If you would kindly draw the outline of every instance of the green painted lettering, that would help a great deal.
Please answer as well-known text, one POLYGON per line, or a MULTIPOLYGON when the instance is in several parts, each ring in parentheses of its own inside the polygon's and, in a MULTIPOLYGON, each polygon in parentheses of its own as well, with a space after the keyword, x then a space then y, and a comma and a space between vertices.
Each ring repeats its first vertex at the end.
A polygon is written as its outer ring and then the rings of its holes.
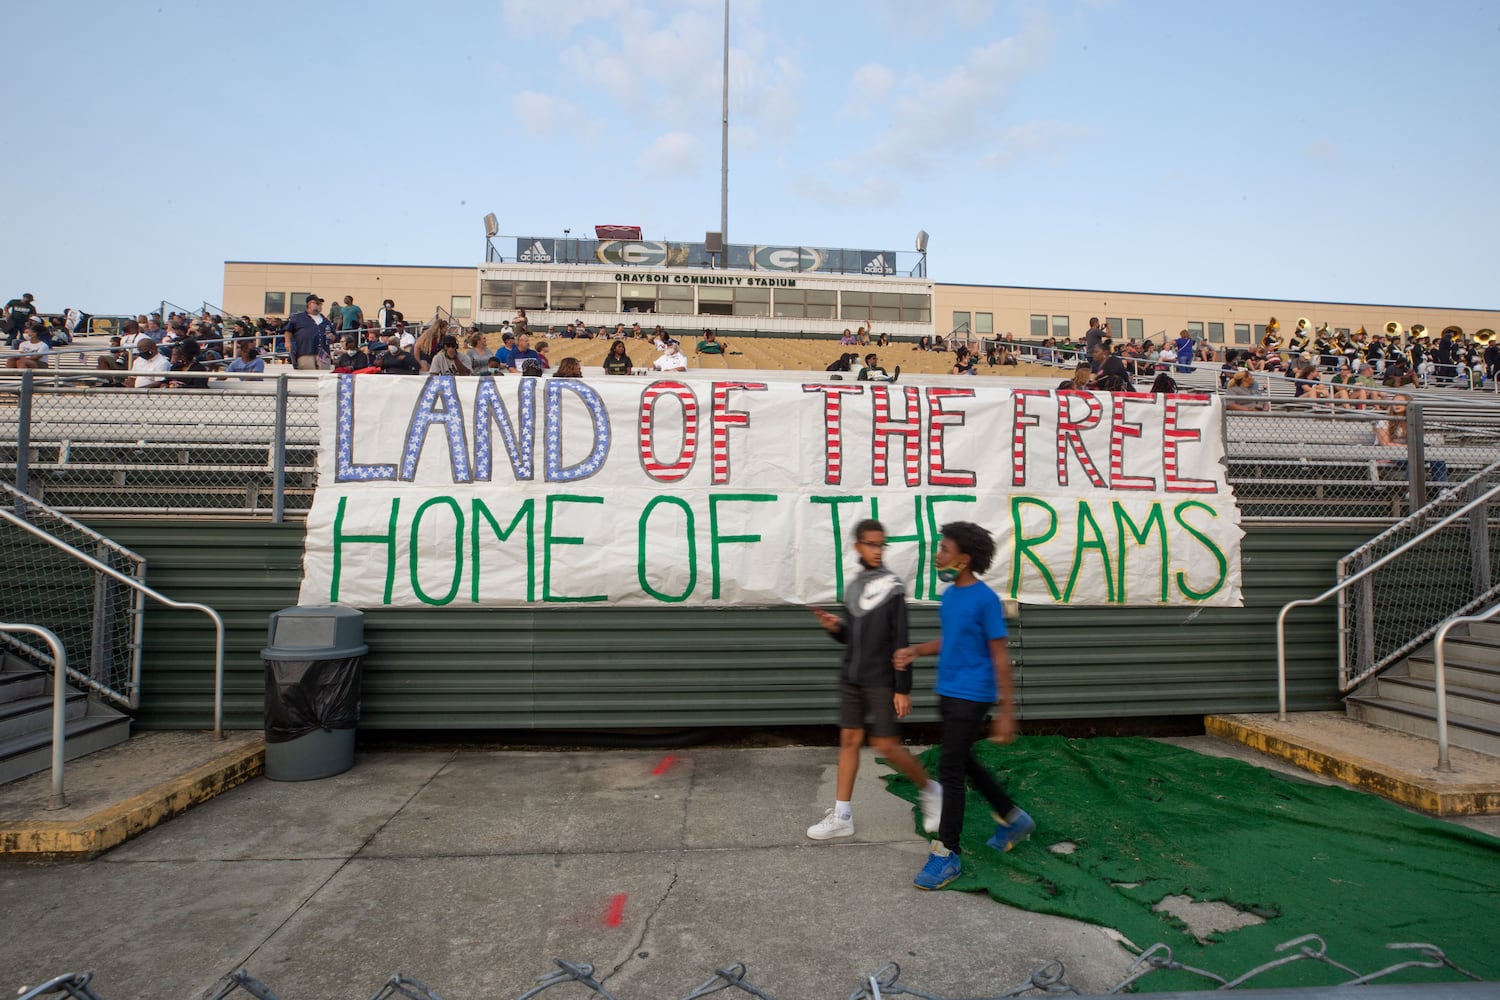
POLYGON ((543 601, 549 603, 578 603, 601 602, 607 600, 607 595, 568 596, 554 595, 551 588, 552 570, 552 550, 555 545, 583 545, 585 540, 581 537, 553 535, 553 529, 555 509, 559 504, 572 503, 604 505, 604 497, 557 494, 547 496, 544 530, 543 563, 543 601))
POLYGON ((721 535, 719 529, 719 507, 721 503, 739 502, 774 503, 778 498, 774 494, 713 494, 709 496, 711 547, 711 565, 712 575, 711 598, 719 599, 721 594, 720 546, 724 543, 757 543, 761 541, 761 535, 721 535))
POLYGON ((471 601, 477 604, 480 599, 481 578, 480 535, 481 522, 486 522, 501 543, 507 542, 524 518, 526 526, 525 531, 526 553, 526 600, 531 603, 535 598, 535 577, 534 500, 529 498, 522 503, 509 525, 502 529, 485 503, 477 498, 473 498, 471 506, 471 601))
POLYGON ((342 567, 342 546, 347 543, 385 544, 387 552, 386 569, 383 603, 389 604, 392 598, 396 555, 397 522, 400 499, 392 497, 387 532, 383 535, 347 535, 342 532, 348 497, 340 497, 333 527, 333 551, 331 585, 329 599, 331 603, 337 603, 339 597, 342 567))
POLYGON ((1012 526, 1015 548, 1013 556, 1010 596, 1013 600, 1019 597, 1023 569, 1022 560, 1029 561, 1040 574, 1053 600, 1061 600, 1061 595, 1045 562, 1031 550, 1040 547, 1054 537, 1058 528, 1058 516, 1056 510, 1041 499, 1014 495, 1011 499, 1012 526), (1048 518, 1048 526, 1043 534, 1032 537, 1026 537, 1023 522, 1023 508, 1028 506, 1044 510, 1048 518))
POLYGON ((679 603, 685 601, 692 593, 696 585, 696 546, 694 514, 689 503, 683 498, 663 495, 654 497, 642 511, 638 524, 638 580, 643 591, 655 599, 665 603, 679 603), (671 596, 652 587, 647 578, 647 558, 646 547, 648 522, 651 514, 657 506, 663 503, 678 507, 683 513, 685 522, 683 530, 688 544, 687 560, 689 574, 686 586, 681 594, 671 596))
POLYGON ((1211 538, 1184 520, 1184 512, 1189 509, 1196 508, 1207 512, 1210 517, 1218 517, 1217 512, 1207 504, 1200 501, 1184 501, 1176 506, 1173 511, 1175 521, 1205 547, 1214 558, 1217 564, 1217 578, 1209 589, 1199 593, 1188 586, 1186 572, 1179 571, 1176 575, 1178 589, 1189 599, 1201 601, 1209 598, 1222 588, 1227 579, 1228 562, 1226 557, 1211 538))

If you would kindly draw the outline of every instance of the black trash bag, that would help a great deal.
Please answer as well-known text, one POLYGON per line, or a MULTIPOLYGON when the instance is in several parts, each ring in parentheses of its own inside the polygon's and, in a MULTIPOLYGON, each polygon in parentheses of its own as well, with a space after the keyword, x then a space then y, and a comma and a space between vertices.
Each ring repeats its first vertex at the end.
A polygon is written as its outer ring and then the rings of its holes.
POLYGON ((329 731, 355 728, 359 717, 360 656, 315 660, 266 659, 265 739, 269 743, 287 742, 319 730, 329 731))

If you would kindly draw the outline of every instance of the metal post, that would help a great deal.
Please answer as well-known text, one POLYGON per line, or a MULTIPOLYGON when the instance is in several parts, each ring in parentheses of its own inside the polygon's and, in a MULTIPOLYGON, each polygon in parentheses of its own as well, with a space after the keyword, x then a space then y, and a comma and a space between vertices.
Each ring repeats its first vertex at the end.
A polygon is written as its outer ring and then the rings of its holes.
POLYGON ((1410 510, 1414 512, 1426 506, 1427 502, 1426 480, 1427 470, 1425 459, 1424 423, 1421 404, 1414 401, 1407 408, 1407 434, 1409 494, 1410 510))
POLYGON ((1439 628, 1434 640, 1434 690, 1436 705, 1436 716, 1435 721, 1439 754, 1437 770, 1444 772, 1452 772, 1448 741, 1445 660, 1444 647, 1448 632, 1458 619, 1450 619, 1439 628))
POLYGON ((272 450, 273 454, 273 523, 280 524, 284 521, 286 436, 288 392, 288 377, 283 373, 277 380, 272 450))
POLYGON ((16 488, 21 494, 29 494, 28 482, 29 476, 29 441, 33 392, 33 369, 27 369, 22 372, 20 393, 18 404, 18 422, 16 488))
POLYGON ((54 632, 40 626, 0 623, 0 632, 22 632, 42 638, 52 650, 54 662, 53 716, 52 720, 51 789, 47 809, 52 810, 64 808, 67 804, 64 788, 64 778, 66 719, 66 700, 68 692, 66 654, 62 644, 54 632))
MULTIPOLYGON (((1493 582, 1493 569, 1490 559, 1490 543, 1488 527, 1488 504, 1480 501, 1470 513, 1470 549, 1472 553, 1472 582, 1474 595, 1481 595, 1489 592, 1493 582)), ((1467 499, 1472 502, 1478 499, 1480 492, 1480 483, 1475 483, 1470 488, 1470 495, 1467 499)))
POLYGON ((729 135, 729 0, 725 0, 724 9, 723 83, 722 124, 721 189, 721 222, 720 227, 721 241, 725 248, 723 256, 727 262, 727 247, 729 239, 728 216, 728 171, 729 135))

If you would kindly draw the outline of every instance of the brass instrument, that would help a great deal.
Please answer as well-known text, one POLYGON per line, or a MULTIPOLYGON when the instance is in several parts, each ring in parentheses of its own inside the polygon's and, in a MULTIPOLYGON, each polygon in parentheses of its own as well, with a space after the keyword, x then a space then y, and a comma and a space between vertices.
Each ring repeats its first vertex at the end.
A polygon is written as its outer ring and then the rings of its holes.
POLYGON ((1281 345, 1282 340, 1278 333, 1279 329, 1279 322, 1274 316, 1269 319, 1260 345, 1270 351, 1274 351, 1281 345))
POLYGON ((1292 351, 1300 353, 1305 349, 1310 339, 1307 331, 1311 324, 1307 318, 1303 317, 1297 320, 1295 329, 1289 340, 1288 345, 1292 351))
POLYGON ((1473 336, 1473 340, 1480 345, 1487 346, 1496 338, 1496 333, 1495 329, 1485 328, 1477 331, 1473 336))
POLYGON ((1451 336, 1455 341, 1462 341, 1464 337, 1464 332, 1462 327, 1455 325, 1451 325, 1444 328, 1440 334, 1440 338, 1446 338, 1451 336))
POLYGON ((1404 328, 1399 322, 1394 321, 1390 321, 1385 324, 1384 330, 1387 337, 1399 340, 1403 336, 1404 328))
POLYGON ((1411 325, 1408 331, 1408 335, 1410 340, 1425 339, 1430 336, 1424 324, 1416 323, 1411 325))

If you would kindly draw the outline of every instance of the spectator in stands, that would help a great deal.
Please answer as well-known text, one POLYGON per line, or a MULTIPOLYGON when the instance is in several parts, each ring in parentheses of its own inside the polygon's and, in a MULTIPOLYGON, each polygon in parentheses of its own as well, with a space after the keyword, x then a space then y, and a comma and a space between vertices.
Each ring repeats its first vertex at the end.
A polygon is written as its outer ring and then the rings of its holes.
MULTIPOLYGON (((96 369, 104 371, 123 371, 129 368, 129 350, 123 347, 121 336, 110 336, 109 341, 109 349, 96 358, 96 369)), ((136 320, 125 320, 121 326, 122 331, 128 328, 133 332, 137 329, 136 320)))
POLYGON ((853 352, 845 352, 840 354, 838 359, 831 363, 826 367, 825 371, 830 372, 849 372, 853 370, 854 366, 859 360, 858 354, 853 352))
POLYGON ((548 353, 548 345, 545 340, 540 340, 534 344, 534 351, 541 363, 544 370, 550 370, 552 367, 548 353))
POLYGON ((343 306, 340 314, 339 327, 340 331, 357 331, 363 326, 364 320, 363 310, 354 301, 352 295, 346 295, 343 300, 343 306))
POLYGON ((1232 375, 1223 390, 1226 411, 1269 411, 1270 405, 1268 400, 1261 398, 1252 373, 1247 369, 1241 369, 1232 375))
POLYGON ((1311 400, 1332 398, 1332 394, 1328 386, 1321 383, 1321 375, 1316 361, 1304 360, 1295 373, 1296 384, 1294 390, 1294 396, 1311 400))
POLYGON ((617 323, 613 332, 609 335, 611 339, 624 339, 626 336, 626 331, 623 323, 617 323))
POLYGON ((17 347, 18 354, 7 359, 6 367, 10 369, 37 369, 47 367, 51 347, 43 338, 43 326, 38 320, 28 320, 24 328, 24 338, 17 347))
POLYGON ((899 379, 901 370, 900 366, 896 366, 892 374, 879 365, 877 355, 872 352, 867 354, 864 359, 864 364, 860 369, 856 377, 858 381, 895 382, 899 379))
POLYGON ((379 362, 383 374, 418 374, 422 371, 415 357, 402 343, 401 336, 397 333, 393 332, 387 341, 387 347, 379 362))
POLYGON ((519 335, 523 333, 529 333, 529 321, 526 312, 524 308, 518 308, 515 316, 512 321, 513 332, 519 335))
POLYGON ((235 343, 236 355, 224 370, 228 373, 252 373, 259 374, 265 372, 265 363, 260 357, 258 348, 253 340, 241 340, 235 343))
POLYGON ((475 373, 483 373, 491 356, 486 347, 484 334, 476 331, 469 334, 465 341, 467 347, 465 364, 475 373))
POLYGON ((1157 374, 1149 390, 1152 395, 1170 394, 1178 392, 1178 385, 1169 373, 1163 372, 1157 374))
POLYGON ((29 292, 7 302, 3 310, 6 323, 6 348, 14 348, 23 340, 27 322, 36 316, 38 310, 34 303, 34 296, 29 292))
POLYGON ((543 370, 539 362, 534 358, 526 358, 521 361, 521 366, 519 374, 524 377, 541 377, 543 374, 543 370))
POLYGON ((1192 370, 1197 345, 1187 329, 1182 329, 1173 344, 1178 373, 1186 373, 1192 370))
POLYGON ((610 345, 610 349, 603 362, 604 371, 606 375, 630 375, 632 368, 632 363, 626 351, 626 346, 623 340, 617 340, 610 345))
POLYGON ((514 371, 524 371, 526 361, 532 361, 536 363, 539 369, 543 368, 541 356, 531 347, 529 335, 523 333, 518 333, 515 339, 515 347, 512 352, 508 367, 514 371))
POLYGON ((584 373, 579 358, 570 356, 562 359, 552 377, 557 378, 582 378, 584 373))
POLYGON ((1400 388, 1406 386, 1416 387, 1417 379, 1415 372, 1399 354, 1387 363, 1382 383, 1385 388, 1400 388))
POLYGON ((958 375, 973 375, 977 367, 978 357, 966 346, 957 347, 954 365, 949 374, 958 375))
POLYGON ((652 346, 659 352, 665 351, 668 343, 672 342, 670 337, 662 326, 658 325, 655 329, 651 341, 652 346))
POLYGON ((495 351, 494 358, 498 360, 502 366, 508 370, 513 367, 511 363, 515 350, 516 339, 514 333, 502 328, 501 339, 503 344, 495 351))
POLYGON ((155 388, 164 385, 166 381, 165 374, 171 371, 171 363, 168 358, 159 353, 156 342, 149 337, 141 336, 136 341, 137 354, 131 365, 132 377, 126 380, 125 385, 138 388, 155 388))
POLYGON ((449 334, 449 325, 446 320, 439 318, 426 325, 411 349, 421 371, 428 371, 434 358, 440 351, 442 342, 449 334))
POLYGON ((877 337, 875 342, 877 347, 887 347, 890 343, 890 336, 884 332, 877 337))
POLYGON ((404 318, 401 313, 396 310, 393 300, 385 299, 377 313, 377 324, 382 334, 388 334, 394 328, 396 321, 404 318))
POLYGON ((654 360, 652 368, 659 371, 678 371, 687 369, 687 358, 681 351, 680 346, 676 341, 670 341, 663 352, 654 360))
POLYGON ((351 332, 346 334, 343 339, 342 350, 333 360, 333 371, 341 373, 348 373, 371 366, 368 354, 359 348, 356 335, 351 332))
POLYGON ((306 300, 305 311, 294 315, 289 318, 283 331, 285 346, 294 367, 299 370, 317 370, 328 367, 327 362, 330 351, 330 338, 333 332, 332 324, 322 314, 323 298, 311 293, 306 300))
POLYGON ((1375 444, 1385 446, 1405 446, 1408 440, 1407 408, 1411 397, 1405 394, 1396 394, 1386 405, 1386 418, 1373 422, 1372 429, 1375 444))
POLYGON ((1093 376, 1085 388, 1097 391, 1111 392, 1130 391, 1133 387, 1123 361, 1119 356, 1112 353, 1107 340, 1095 342, 1091 364, 1093 376))
POLYGON ((437 375, 468 375, 472 373, 464 358, 460 353, 458 339, 449 334, 441 340, 428 368, 429 373, 437 375))
POLYGON ((855 339, 854 335, 849 328, 845 328, 840 341, 841 346, 853 346, 855 343, 855 339))
POLYGON ((696 355, 723 355, 727 353, 728 343, 718 340, 715 332, 709 329, 705 329, 703 338, 696 345, 696 355))
MULTIPOLYGON (((170 370, 174 373, 192 372, 207 373, 207 368, 199 361, 200 347, 197 341, 190 337, 183 339, 174 345, 170 370)), ((170 378, 167 382, 167 387, 178 388, 207 388, 207 379, 170 378)))
POLYGON ((1339 360, 1335 373, 1330 380, 1330 391, 1333 397, 1342 400, 1348 400, 1356 398, 1354 394, 1357 388, 1357 381, 1347 361, 1339 360))
MULTIPOLYGON (((927 336, 922 336, 912 350, 924 352, 931 350, 931 338, 927 336)), ((842 343, 852 343, 847 340, 842 343)), ((848 333, 847 328, 845 333, 848 333)))
POLYGON ((1098 317, 1090 317, 1088 327, 1085 336, 1085 345, 1086 357, 1090 359, 1094 357, 1094 347, 1108 339, 1107 334, 1098 317))
POLYGON ((1076 366, 1073 374, 1070 378, 1062 380, 1057 387, 1058 390, 1085 390, 1093 375, 1091 364, 1087 361, 1079 361, 1076 366))

